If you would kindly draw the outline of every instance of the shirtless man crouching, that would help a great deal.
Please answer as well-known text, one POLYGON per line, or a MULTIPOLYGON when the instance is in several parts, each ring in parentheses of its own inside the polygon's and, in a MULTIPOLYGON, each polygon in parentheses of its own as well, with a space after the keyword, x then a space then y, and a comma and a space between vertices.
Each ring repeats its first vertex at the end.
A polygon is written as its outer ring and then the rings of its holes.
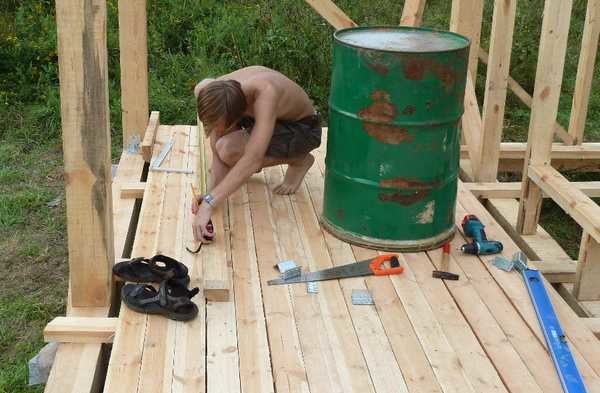
POLYGON ((197 101, 198 116, 204 127, 206 135, 210 137, 210 143, 213 155, 208 185, 208 193, 202 196, 202 204, 195 200, 191 208, 195 216, 193 222, 194 235, 197 241, 207 242, 212 234, 207 228, 213 207, 224 201, 255 173, 266 167, 282 164, 288 165, 283 182, 272 190, 278 194, 290 194, 296 191, 315 159, 309 152, 320 145, 321 137, 320 118, 307 94, 301 87, 281 73, 263 66, 250 66, 214 79, 205 79, 196 85, 194 91, 197 101))

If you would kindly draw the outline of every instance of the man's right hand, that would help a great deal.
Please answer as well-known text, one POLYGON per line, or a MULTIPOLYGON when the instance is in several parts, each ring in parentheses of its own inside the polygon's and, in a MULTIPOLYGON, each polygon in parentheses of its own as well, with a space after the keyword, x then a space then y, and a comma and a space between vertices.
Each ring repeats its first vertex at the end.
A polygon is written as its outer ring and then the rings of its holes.
POLYGON ((200 204, 201 204, 204 197, 205 196, 201 194, 196 196, 192 195, 192 197, 191 210, 192 214, 196 215, 198 211, 200 204))

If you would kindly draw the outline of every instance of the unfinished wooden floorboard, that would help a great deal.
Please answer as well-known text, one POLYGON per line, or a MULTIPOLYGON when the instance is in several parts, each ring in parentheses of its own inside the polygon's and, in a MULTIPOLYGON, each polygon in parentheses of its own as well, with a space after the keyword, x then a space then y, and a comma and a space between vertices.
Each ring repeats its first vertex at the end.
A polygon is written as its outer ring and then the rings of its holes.
MULTIPOLYGON (((197 306, 199 310, 198 315, 194 320, 184 323, 176 324, 172 381, 172 393, 205 393, 206 381, 206 318, 205 299, 197 294, 192 300, 197 306)), ((197 170, 201 154, 199 149, 193 146, 193 132, 190 137, 190 146, 189 159, 187 168, 194 170, 194 173, 185 175, 183 212, 184 218, 180 223, 180 230, 182 231, 181 242, 176 248, 182 252, 180 261, 188 267, 188 273, 190 277, 189 288, 202 287, 202 255, 183 251, 185 246, 189 245, 193 240, 193 234, 191 228, 191 224, 193 216, 191 212, 191 190, 188 183, 197 181, 199 175, 197 170)))
MULTIPOLYGON (((557 375, 553 370, 553 364, 543 342, 534 333, 516 310, 510 300, 488 272, 479 258, 457 252, 451 256, 451 271, 460 275, 462 279, 468 279, 468 284, 478 295, 500 327, 507 340, 519 355, 525 365, 525 370, 514 370, 514 372, 525 372, 529 371, 543 392, 561 393, 562 389, 557 375)), ((451 248, 457 250, 466 240, 458 233, 451 244, 451 248)), ((465 212, 459 204, 456 215, 457 221, 461 220, 465 212)), ((511 374, 502 372, 503 377, 510 389, 515 379, 508 380, 506 376, 511 374)), ((456 292, 459 285, 446 282, 451 292, 456 292)), ((474 327, 476 323, 470 322, 474 327)), ((509 347, 505 345, 501 347, 509 347)))
MULTIPOLYGON (((405 273, 417 283, 446 336, 450 344, 454 349, 472 387, 478 392, 504 392, 508 391, 491 361, 479 342, 442 281, 431 277, 431 270, 428 258, 425 253, 403 254, 405 262, 405 273)), ((391 281, 398 281, 399 277, 394 277, 391 281)))
MULTIPOLYGON (((384 329, 404 378, 406 384, 410 392, 422 392, 439 393, 443 391, 434 373, 434 369, 428 360, 420 341, 416 334, 405 310, 389 278, 369 277, 364 280, 366 286, 374 300, 375 306, 384 329)), ((358 260, 362 260, 375 257, 379 254, 373 250, 352 246, 352 251, 358 260)))
MULTIPOLYGON (((203 252, 204 256, 204 270, 203 275, 204 281, 203 292, 205 297, 208 301, 221 302, 226 302, 230 300, 231 280, 231 269, 225 256, 225 238, 224 221, 224 204, 216 207, 212 215, 212 221, 215 233, 217 236, 213 245, 203 252)), ((204 165, 208 165, 212 160, 212 150, 207 139, 203 144, 204 148, 204 165)), ((206 178, 206 184, 209 184, 206 178)), ((199 137, 204 138, 204 136, 199 137)))
MULTIPOLYGON (((504 331, 502 324, 498 320, 492 309, 496 307, 496 301, 500 304, 506 300, 501 297, 494 298, 494 303, 487 303, 483 297, 471 283, 470 279, 462 270, 457 263, 457 259, 461 258, 463 263, 470 265, 483 263, 475 256, 464 255, 458 251, 451 254, 449 270, 460 275, 460 281, 444 281, 445 285, 464 316, 510 392, 561 392, 561 387, 557 378, 549 378, 548 373, 552 366, 550 359, 539 342, 533 342, 525 349, 518 351, 511 341, 510 335, 504 331), (529 358, 529 364, 522 355, 533 348, 537 343, 538 355, 543 355, 545 359, 535 359, 529 358), (536 364, 544 364, 543 360, 547 360, 545 369, 536 368, 536 364), (535 378, 534 370, 539 372, 535 378)), ((427 252, 431 262, 435 268, 439 269, 442 255, 440 249, 427 252)), ((458 235, 451 243, 453 250, 459 250, 460 245, 466 241, 458 235)), ((529 328, 524 324, 520 324, 522 330, 517 334, 523 334, 537 341, 535 337, 527 332, 529 328)), ((414 269, 420 271, 424 278, 428 277, 428 269, 420 265, 414 265, 414 269)), ((519 315, 513 311, 513 317, 521 319, 519 315)), ((491 281, 490 285, 496 284, 491 281)), ((518 324, 518 320, 513 323, 518 324)))
MULTIPOLYGON (((170 389, 172 382, 172 374, 176 326, 179 322, 171 320, 159 315, 149 315, 146 324, 146 337, 144 341, 143 354, 138 385, 138 392, 162 392, 166 389, 170 389)), ((187 187, 184 174, 176 173, 167 173, 165 184, 165 194, 162 201, 163 207, 159 221, 159 226, 156 253, 179 259, 182 251, 176 246, 182 243, 181 239, 183 229, 179 224, 183 219, 183 209, 185 192, 187 187)), ((171 151, 164 161, 165 167, 176 168, 187 167, 189 146, 189 126, 173 126, 172 136, 175 142, 171 151)))
POLYGON ((249 205, 249 200, 246 185, 229 197, 230 224, 232 229, 231 236, 233 271, 233 284, 237 323, 237 328, 240 384, 243 392, 255 392, 274 393, 274 389, 266 327, 265 316, 263 312, 263 301, 258 268, 253 226, 249 205))
MULTIPOLYGON (((326 318, 328 311, 314 295, 307 293, 305 285, 290 285, 290 291, 293 299, 294 313, 309 385, 314 392, 329 391, 336 391, 343 392, 344 380, 336 364, 335 351, 335 343, 331 342, 328 332, 326 318)), ((270 207, 278 238, 278 254, 279 260, 292 260, 305 271, 309 271, 310 250, 305 250, 300 239, 301 235, 292 208, 289 197, 269 193, 270 207)), ((282 181, 283 177, 279 167, 273 167, 264 169, 267 189, 271 189, 282 181)), ((337 283, 329 282, 318 286, 322 289, 337 283)))
POLYGON ((264 307, 275 388, 277 393, 292 392, 305 393, 310 391, 301 351, 296 323, 293 316, 293 307, 290 294, 290 289, 285 286, 268 286, 266 282, 279 276, 274 266, 279 262, 277 251, 277 235, 271 210, 269 206, 268 191, 265 187, 263 173, 254 175, 247 183, 247 189, 256 245, 257 260, 262 291, 264 307))
MULTIPOLYGON (((592 369, 596 379, 600 370, 600 344, 589 330, 581 323, 580 319, 551 287, 547 285, 549 295, 553 303, 555 310, 563 328, 572 345, 573 352, 579 352, 592 369)), ((519 313, 537 335, 541 337, 538 322, 528 293, 523 283, 521 277, 515 274, 506 274, 485 262, 484 265, 509 298, 519 313)), ((485 224, 488 238, 501 241, 504 247, 504 255, 510 257, 519 249, 512 240, 500 227, 472 194, 459 183, 459 202, 468 213, 477 215, 485 224)), ((488 261, 492 258, 482 258, 488 261)), ((596 385, 600 386, 600 382, 596 385)))
MULTIPOLYGON (((130 310, 125 304, 121 303, 119 318, 106 378, 104 392, 108 393, 117 392, 129 393, 137 391, 145 337, 147 316, 130 310)), ((152 256, 156 253, 161 213, 163 208, 163 201, 166 190, 166 184, 167 173, 150 171, 147 180, 147 193, 141 208, 139 220, 131 257, 145 257, 152 256)), ((156 143, 162 145, 168 141, 172 131, 171 127, 161 126, 158 131, 156 143)), ((155 156, 161 147, 154 148, 155 156)))
MULTIPOLYGON (((349 278, 344 280, 319 283, 318 297, 323 309, 328 311, 324 317, 336 359, 337 367, 342 375, 342 383, 345 383, 344 392, 367 392, 371 391, 384 392, 395 392, 406 391, 402 374, 397 364, 386 335, 374 307, 353 305, 351 299, 352 289, 366 289, 363 278, 349 278)), ((291 199, 301 233, 301 238, 309 256, 310 271, 325 269, 337 265, 343 265, 356 261, 348 243, 342 242, 328 234, 322 232, 318 220, 318 214, 322 201, 322 188, 323 180, 317 167, 313 166, 305 178, 305 182, 291 199), (313 195, 308 195, 307 184, 313 195)))

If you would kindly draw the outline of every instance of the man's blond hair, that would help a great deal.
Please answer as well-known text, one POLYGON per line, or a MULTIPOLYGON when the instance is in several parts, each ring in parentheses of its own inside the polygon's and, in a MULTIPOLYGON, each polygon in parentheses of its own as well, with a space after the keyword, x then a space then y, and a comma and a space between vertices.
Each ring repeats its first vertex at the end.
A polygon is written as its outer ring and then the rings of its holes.
POLYGON ((226 128, 231 126, 241 118, 246 108, 247 104, 245 96, 239 82, 235 80, 217 80, 211 82, 204 87, 198 90, 197 99, 197 109, 198 117, 205 127, 206 134, 209 135, 217 121, 224 119, 226 128))

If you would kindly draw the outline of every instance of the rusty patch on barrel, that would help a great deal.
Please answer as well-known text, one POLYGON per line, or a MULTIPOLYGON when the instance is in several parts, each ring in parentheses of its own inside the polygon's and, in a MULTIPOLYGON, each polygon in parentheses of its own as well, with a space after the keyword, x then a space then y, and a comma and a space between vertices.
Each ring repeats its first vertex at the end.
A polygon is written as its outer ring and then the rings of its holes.
POLYGON ((446 90, 450 90, 454 86, 456 79, 456 72, 451 68, 432 59, 417 57, 406 59, 404 64, 403 71, 406 78, 410 80, 421 80, 424 78, 425 72, 430 71, 442 82, 446 90))
POLYGON ((363 126, 368 135, 386 144, 399 144, 406 141, 410 142, 414 139, 414 135, 412 135, 404 128, 391 124, 386 124, 393 120, 397 115, 397 110, 395 106, 391 101, 390 95, 387 91, 377 90, 370 95, 373 103, 359 112, 358 115, 363 121, 363 126))
POLYGON ((440 183, 439 181, 425 182, 415 179, 396 177, 395 178, 385 179, 380 181, 379 186, 386 188, 409 188, 414 189, 429 190, 433 188, 438 187, 440 183))
POLYGON ((399 192, 389 193, 379 193, 378 197, 380 201, 385 202, 391 202, 398 203, 405 206, 408 206, 426 198, 430 194, 431 190, 425 189, 427 190, 420 190, 413 193, 407 194, 403 194, 399 192))

